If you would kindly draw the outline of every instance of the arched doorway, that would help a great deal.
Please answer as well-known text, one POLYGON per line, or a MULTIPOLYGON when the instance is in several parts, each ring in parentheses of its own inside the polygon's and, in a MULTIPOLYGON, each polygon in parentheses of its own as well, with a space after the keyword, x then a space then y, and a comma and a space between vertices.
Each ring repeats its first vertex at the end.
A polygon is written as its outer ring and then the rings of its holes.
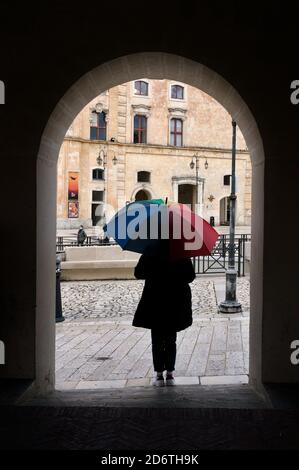
POLYGON ((220 225, 229 225, 230 221, 230 199, 229 197, 225 197, 220 200, 220 225))
POLYGON ((146 190, 142 189, 138 191, 135 196, 135 201, 140 201, 150 199, 150 195, 149 194, 146 190))
POLYGON ((37 161, 37 264, 36 327, 36 383, 41 390, 51 389, 54 384, 55 356, 55 268, 56 202, 56 167, 60 147, 69 126, 82 107, 107 89, 130 80, 135 80, 145 76, 153 79, 166 78, 183 82, 200 89, 211 96, 223 105, 237 123, 245 139, 252 158, 253 173, 252 230, 251 297, 252 298, 250 347, 252 352, 250 359, 250 374, 252 380, 259 381, 261 376, 262 314, 263 269, 263 188, 264 156, 262 140, 255 120, 248 107, 236 90, 220 75, 200 63, 175 55, 163 53, 138 53, 116 59, 101 65, 86 74, 73 85, 60 100, 49 119, 41 140, 37 161))

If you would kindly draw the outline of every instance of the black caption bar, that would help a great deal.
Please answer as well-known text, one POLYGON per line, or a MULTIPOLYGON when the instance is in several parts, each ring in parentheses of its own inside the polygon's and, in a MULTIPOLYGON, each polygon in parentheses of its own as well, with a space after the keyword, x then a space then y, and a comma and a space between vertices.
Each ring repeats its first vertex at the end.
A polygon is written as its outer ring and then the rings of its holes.
POLYGON ((299 452, 295 450, 283 451, 262 451, 251 450, 238 451, 230 450, 168 451, 170 450, 162 451, 133 451, 124 450, 82 451, 78 450, 68 451, 42 451, 39 450, 35 451, 7 451, 1 452, 1 457, 4 453, 10 464, 19 463, 22 469, 27 461, 32 468, 39 468, 46 461, 48 465, 67 464, 69 469, 69 464, 74 464, 77 468, 97 470, 111 468, 121 468, 126 469, 159 467, 162 468, 168 465, 174 466, 179 465, 187 467, 206 469, 210 468, 212 464, 218 464, 222 466, 226 463, 230 465, 231 470, 235 468, 240 470, 240 461, 246 459, 246 464, 254 464, 260 461, 260 457, 266 457, 269 464, 273 458, 273 463, 285 466, 288 462, 292 463, 293 459, 298 457, 299 452))

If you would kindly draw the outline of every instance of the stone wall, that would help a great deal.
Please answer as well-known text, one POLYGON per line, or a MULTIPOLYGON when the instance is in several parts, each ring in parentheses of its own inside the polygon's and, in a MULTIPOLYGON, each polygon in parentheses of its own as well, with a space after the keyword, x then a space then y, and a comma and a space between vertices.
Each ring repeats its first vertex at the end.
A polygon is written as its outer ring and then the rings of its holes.
MULTIPOLYGON (((199 89, 182 83, 169 80, 154 80, 145 79, 148 84, 149 96, 134 96, 134 82, 129 82, 110 89, 98 96, 84 107, 78 115, 69 129, 61 149, 58 164, 57 223, 58 228, 76 228, 82 223, 87 228, 92 226, 91 211, 93 190, 104 191, 104 200, 115 209, 122 207, 128 201, 133 201, 139 189, 144 189, 150 197, 167 197, 173 201, 178 201, 178 185, 183 184, 191 184, 195 193, 195 169, 190 170, 190 163, 194 154, 200 155, 199 177, 202 182, 200 197, 202 204, 202 215, 207 219, 214 217, 216 225, 220 223, 220 200, 230 194, 230 187, 223 184, 223 176, 231 173, 231 119, 229 113, 214 99, 199 89), (79 171, 79 219, 68 219, 67 181, 69 171, 79 171), (104 110, 107 114, 107 142, 90 141, 90 117, 92 110, 104 110), (147 134, 147 144, 132 144, 133 134, 133 119, 136 112, 146 113, 148 117, 147 134), (174 147, 169 145, 169 119, 181 113, 183 117, 183 147, 174 147), (174 84, 181 84, 184 88, 184 100, 174 100, 170 98, 170 87, 174 84), (105 172, 105 181, 93 181, 92 176, 92 169, 102 167, 105 172), (150 171, 150 183, 141 183, 137 181, 137 171, 150 171), (101 148, 106 155, 106 165, 99 165, 97 159, 101 148), (204 168, 207 160, 208 168, 204 168), (116 157, 117 163, 112 162, 116 157), (109 140, 115 139, 116 143, 109 140)), ((251 162, 244 138, 237 128, 237 186, 238 192, 237 215, 236 225, 251 225, 251 162)))

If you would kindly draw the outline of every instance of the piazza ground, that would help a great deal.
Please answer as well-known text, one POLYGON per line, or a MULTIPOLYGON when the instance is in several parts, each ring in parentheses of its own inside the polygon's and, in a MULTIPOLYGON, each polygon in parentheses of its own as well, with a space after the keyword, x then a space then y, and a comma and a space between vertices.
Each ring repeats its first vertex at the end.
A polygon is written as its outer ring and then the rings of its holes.
MULTIPOLYGON (((150 331, 132 326, 133 315, 141 295, 144 282, 138 280, 90 281, 63 282, 61 286, 64 322, 56 324, 56 390, 115 388, 151 386, 153 374, 150 331)), ((225 299, 225 277, 205 275, 195 279, 191 285, 193 301, 193 326, 177 334, 176 385, 248 384, 249 352, 249 278, 239 278, 237 292, 244 311, 240 314, 218 314, 218 304, 225 299)))

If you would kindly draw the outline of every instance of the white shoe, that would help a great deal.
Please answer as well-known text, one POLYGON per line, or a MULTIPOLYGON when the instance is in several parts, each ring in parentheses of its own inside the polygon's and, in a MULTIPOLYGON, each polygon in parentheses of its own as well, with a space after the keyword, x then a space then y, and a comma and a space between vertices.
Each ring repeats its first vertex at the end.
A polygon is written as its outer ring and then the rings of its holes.
POLYGON ((153 385, 159 387, 161 387, 165 385, 163 376, 156 376, 153 381, 153 385))
POLYGON ((172 374, 170 375, 166 375, 166 386, 174 386, 176 385, 175 380, 172 374))

